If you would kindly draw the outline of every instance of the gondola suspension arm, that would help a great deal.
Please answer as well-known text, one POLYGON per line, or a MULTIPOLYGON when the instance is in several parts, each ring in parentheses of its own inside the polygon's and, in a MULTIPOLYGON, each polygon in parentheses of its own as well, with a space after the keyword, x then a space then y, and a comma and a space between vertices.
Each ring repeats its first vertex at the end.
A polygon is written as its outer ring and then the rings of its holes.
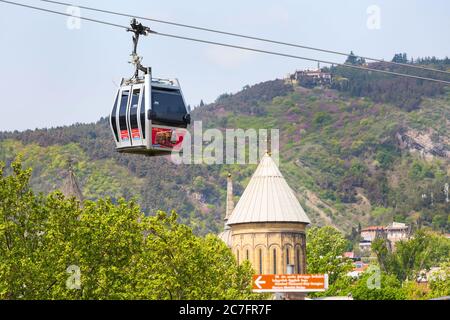
POLYGON ((132 59, 130 63, 135 65, 135 71, 134 78, 138 78, 139 74, 139 70, 145 74, 149 73, 149 68, 144 67, 141 63, 142 59, 143 58, 138 55, 137 51, 139 39, 141 35, 146 36, 151 33, 155 33, 150 28, 145 26, 140 23, 134 18, 132 18, 130 25, 132 27, 127 29, 127 32, 133 32, 133 50, 131 55, 132 59))

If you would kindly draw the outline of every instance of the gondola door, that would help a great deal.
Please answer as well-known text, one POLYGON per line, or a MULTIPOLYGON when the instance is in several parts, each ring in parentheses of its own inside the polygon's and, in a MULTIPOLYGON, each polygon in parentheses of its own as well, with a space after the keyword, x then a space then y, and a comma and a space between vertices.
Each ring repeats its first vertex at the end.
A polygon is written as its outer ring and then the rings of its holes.
POLYGON ((132 145, 131 136, 131 132, 129 131, 128 106, 130 101, 132 86, 125 86, 127 87, 122 87, 119 93, 119 104, 117 110, 117 124, 119 136, 119 148, 131 147, 132 145))
POLYGON ((132 147, 145 147, 143 140, 143 135, 141 126, 140 115, 140 107, 142 103, 143 91, 143 84, 133 85, 131 91, 131 95, 128 110, 128 118, 129 130, 131 141, 132 147))

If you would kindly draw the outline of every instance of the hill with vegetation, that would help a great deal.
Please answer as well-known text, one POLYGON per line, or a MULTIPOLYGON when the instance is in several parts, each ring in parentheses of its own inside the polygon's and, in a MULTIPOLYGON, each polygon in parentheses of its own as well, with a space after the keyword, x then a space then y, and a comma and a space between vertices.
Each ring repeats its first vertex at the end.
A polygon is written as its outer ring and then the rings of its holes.
MULTIPOLYGON (((330 68, 334 78, 333 86, 307 88, 289 84, 283 80, 275 80, 247 87, 235 94, 223 94, 213 104, 198 106, 193 113, 193 120, 202 120, 204 128, 280 129, 280 169, 304 206, 314 225, 332 225, 349 234, 357 229, 358 225, 385 224, 393 221, 406 222, 415 227, 428 226, 436 230, 448 232, 450 228, 450 203, 446 200, 445 184, 450 182, 450 89, 441 85, 418 80, 376 75, 339 68, 330 68)), ((165 158, 150 158, 116 153, 106 117, 93 124, 76 124, 67 127, 0 133, 0 161, 10 164, 17 155, 21 153, 25 167, 33 167, 31 185, 35 191, 45 193, 61 188, 66 178, 69 158, 74 160, 74 169, 85 198, 93 200, 109 195, 114 203, 122 197, 136 200, 147 214, 154 215, 158 210, 177 211, 182 222, 190 225, 197 234, 216 233, 220 231, 225 209, 226 177, 229 172, 234 176, 236 201, 248 182, 256 165, 175 165, 165 158)), ((413 63, 449 70, 450 60, 420 59, 413 63)), ((384 69, 391 68, 379 63, 370 66, 384 69)), ((364 61, 352 60, 347 62, 364 64, 364 61)))

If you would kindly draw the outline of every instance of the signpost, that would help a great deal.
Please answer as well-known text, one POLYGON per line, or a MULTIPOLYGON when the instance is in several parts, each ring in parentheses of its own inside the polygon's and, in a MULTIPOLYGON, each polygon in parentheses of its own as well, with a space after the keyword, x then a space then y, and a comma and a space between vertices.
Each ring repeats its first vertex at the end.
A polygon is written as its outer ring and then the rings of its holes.
POLYGON ((314 292, 325 292, 328 288, 328 275, 314 275, 292 274, 285 275, 255 275, 253 278, 253 291, 259 293, 271 292, 274 293, 293 293, 297 292, 301 293, 314 292))

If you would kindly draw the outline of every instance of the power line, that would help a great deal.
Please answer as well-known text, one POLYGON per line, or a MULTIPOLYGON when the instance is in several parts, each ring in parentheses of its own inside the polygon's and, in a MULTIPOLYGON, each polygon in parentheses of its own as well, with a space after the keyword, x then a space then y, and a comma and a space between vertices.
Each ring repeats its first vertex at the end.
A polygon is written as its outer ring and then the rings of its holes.
MULTIPOLYGON (((144 20, 186 28, 209 32, 242 38, 270 43, 298 48, 343 56, 348 56, 349 54, 343 52, 298 44, 291 43, 270 39, 247 35, 203 27, 179 23, 165 20, 150 18, 123 13, 107 10, 78 5, 64 2, 48 0, 41 0, 41 1, 54 4, 66 6, 72 6, 91 11, 99 12, 119 16, 139 19, 144 20)), ((409 64, 390 61, 386 61, 381 59, 355 55, 356 57, 371 61, 379 62, 387 64, 423 70, 446 74, 450 74, 450 72, 442 70, 409 64)))
MULTIPOLYGON (((450 85, 450 82, 442 80, 431 78, 417 76, 389 71, 369 68, 361 66, 339 63, 323 60, 305 57, 294 55, 271 51, 247 47, 211 41, 170 34, 157 32, 150 30, 151 34, 184 40, 213 45, 238 49, 285 57, 302 60, 317 62, 333 65, 365 71, 382 73, 385 74, 406 77, 418 80, 422 80, 435 82, 443 84, 450 85)), ((129 30, 130 29, 126 26, 90 18, 74 16, 70 14, 46 9, 5 0, 0 0, 0 2, 31 9, 60 15, 68 17, 73 17, 88 21, 129 30)))
MULTIPOLYGON (((0 2, 6 3, 12 5, 23 7, 31 9, 59 15, 70 17, 74 17, 73 15, 56 11, 43 8, 28 5, 9 1, 4 0, 0 0, 0 2)), ((127 29, 125 30, 130 29, 126 26, 125 26, 113 23, 103 21, 95 19, 83 17, 75 17, 77 18, 88 21, 102 24, 117 27, 127 29)))
POLYGON ((411 75, 399 73, 391 71, 375 69, 354 65, 338 63, 329 61, 310 58, 294 55, 271 51, 258 49, 247 47, 242 46, 234 45, 211 41, 198 39, 170 34, 161 33, 157 32, 152 32, 156 35, 197 42, 207 44, 226 47, 256 52, 285 57, 303 60, 317 62, 344 67, 372 72, 384 73, 384 74, 400 76, 421 80, 431 81, 446 84, 450 84, 450 82, 448 81, 430 78, 411 75))

